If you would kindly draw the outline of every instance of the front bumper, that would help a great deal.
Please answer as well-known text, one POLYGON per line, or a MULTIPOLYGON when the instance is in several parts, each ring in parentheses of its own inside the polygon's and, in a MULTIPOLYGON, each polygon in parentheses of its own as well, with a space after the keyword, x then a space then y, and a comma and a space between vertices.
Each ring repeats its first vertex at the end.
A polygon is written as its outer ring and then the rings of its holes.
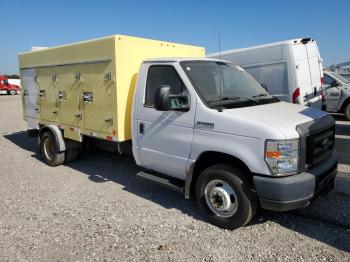
POLYGON ((334 185, 334 180, 337 173, 337 155, 333 152, 331 156, 326 160, 316 165, 306 172, 286 177, 270 177, 255 175, 253 178, 260 204, 262 208, 275 211, 285 211, 302 208, 306 207, 310 202, 319 192, 331 189, 334 185))

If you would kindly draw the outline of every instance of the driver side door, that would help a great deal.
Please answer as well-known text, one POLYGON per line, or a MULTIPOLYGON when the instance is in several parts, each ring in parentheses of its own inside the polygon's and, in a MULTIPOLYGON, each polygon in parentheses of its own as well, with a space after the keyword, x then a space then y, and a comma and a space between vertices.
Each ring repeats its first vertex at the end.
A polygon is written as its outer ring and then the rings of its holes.
POLYGON ((139 148, 139 154, 141 162, 146 168, 182 179, 185 179, 187 162, 190 155, 195 114, 195 97, 191 96, 187 89, 176 68, 170 64, 153 64, 148 67, 147 72, 146 88, 144 89, 143 100, 143 105, 139 106, 137 119, 139 148), (178 111, 174 110, 164 111, 159 111, 154 108, 154 100, 155 90, 161 85, 167 85, 171 87, 170 91, 172 95, 182 94, 186 94, 191 108, 187 111, 178 111))

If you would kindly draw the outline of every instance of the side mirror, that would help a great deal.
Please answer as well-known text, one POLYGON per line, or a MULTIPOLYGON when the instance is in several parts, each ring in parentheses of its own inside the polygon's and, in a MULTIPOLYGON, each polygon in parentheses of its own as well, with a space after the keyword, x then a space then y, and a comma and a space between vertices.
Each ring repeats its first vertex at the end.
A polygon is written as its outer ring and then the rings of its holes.
POLYGON ((161 111, 166 111, 170 110, 170 102, 171 104, 170 97, 170 86, 169 86, 163 85, 165 86, 160 86, 156 89, 154 97, 154 105, 156 110, 161 111))
POLYGON ((161 111, 167 111, 171 110, 178 111, 187 111, 189 110, 188 101, 188 97, 185 95, 171 95, 170 93, 171 87, 167 85, 163 85, 159 87, 156 90, 154 97, 154 105, 156 110, 161 111))

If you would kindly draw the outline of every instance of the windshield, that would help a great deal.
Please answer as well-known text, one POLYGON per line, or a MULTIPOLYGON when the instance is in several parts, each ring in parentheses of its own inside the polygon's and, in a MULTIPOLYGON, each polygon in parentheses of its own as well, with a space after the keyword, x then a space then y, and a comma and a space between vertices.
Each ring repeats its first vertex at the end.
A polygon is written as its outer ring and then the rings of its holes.
POLYGON ((333 73, 335 76, 336 77, 341 81, 345 83, 350 83, 350 80, 349 80, 341 75, 337 74, 338 73, 333 73))
POLYGON ((240 67, 232 64, 218 61, 186 61, 180 63, 183 69, 196 89, 199 95, 208 107, 215 108, 219 107, 228 108, 248 106, 277 102, 278 100, 267 93, 267 91, 262 87, 248 74, 240 67))

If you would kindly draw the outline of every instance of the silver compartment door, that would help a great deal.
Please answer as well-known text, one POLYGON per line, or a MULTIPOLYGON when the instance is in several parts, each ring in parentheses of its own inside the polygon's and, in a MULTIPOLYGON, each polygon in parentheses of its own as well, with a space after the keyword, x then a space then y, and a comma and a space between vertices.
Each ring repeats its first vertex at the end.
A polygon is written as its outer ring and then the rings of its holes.
MULTIPOLYGON (((21 74, 22 78, 23 98, 24 108, 24 113, 25 119, 29 122, 33 123, 33 126, 37 122, 38 116, 38 92, 35 80, 36 72, 35 74, 35 69, 24 69, 21 74)), ((30 127, 35 128, 35 126, 30 127)))

